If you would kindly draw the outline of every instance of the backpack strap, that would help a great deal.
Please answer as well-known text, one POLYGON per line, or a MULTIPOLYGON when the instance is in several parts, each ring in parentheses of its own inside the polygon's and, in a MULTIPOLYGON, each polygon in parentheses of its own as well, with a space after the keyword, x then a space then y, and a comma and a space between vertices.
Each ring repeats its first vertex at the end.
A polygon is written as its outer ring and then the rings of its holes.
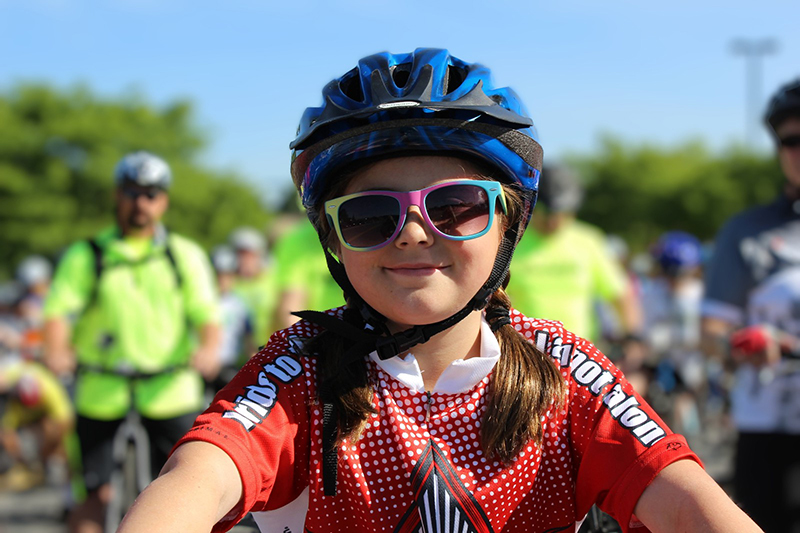
MULTIPOLYGON (((98 241, 91 237, 87 242, 93 254, 94 274, 94 282, 85 309, 92 306, 97 302, 99 282, 104 269, 103 250, 98 241)), ((180 290, 183 285, 183 279, 174 254, 167 237, 164 243, 164 253, 170 264, 175 276, 176 282, 176 287, 180 290)))
POLYGON ((99 281, 104 267, 103 260, 103 252, 102 248, 95 238, 86 240, 93 254, 94 275, 95 273, 94 282, 90 294, 85 307, 86 308, 93 306, 97 299, 98 293, 99 281))
POLYGON ((169 242, 169 237, 165 242, 165 247, 164 251, 166 256, 172 267, 176 280, 176 285, 178 289, 182 289, 183 281, 182 276, 179 269, 173 252, 169 242))
MULTIPOLYGON (((176 287, 183 299, 183 277, 178 266, 174 253, 170 245, 170 236, 167 232, 164 242, 164 252, 171 266, 175 277, 176 287)), ((184 318, 187 329, 191 327, 191 321, 187 313, 184 304, 184 318)))

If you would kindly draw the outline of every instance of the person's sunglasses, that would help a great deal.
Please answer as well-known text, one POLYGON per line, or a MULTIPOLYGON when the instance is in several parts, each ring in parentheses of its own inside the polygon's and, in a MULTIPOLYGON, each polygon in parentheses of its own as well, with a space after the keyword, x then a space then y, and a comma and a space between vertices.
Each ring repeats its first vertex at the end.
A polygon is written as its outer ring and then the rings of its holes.
POLYGON ((122 195, 131 200, 136 200, 139 196, 144 196, 150 200, 152 200, 159 196, 163 191, 160 189, 143 189, 121 188, 122 195))
POLYGON ((343 196, 325 202, 325 210, 343 246, 354 251, 371 251, 382 247, 393 241, 400 233, 405 223, 409 206, 418 206, 426 224, 438 235, 451 240, 467 240, 482 236, 491 228, 498 199, 503 213, 507 212, 506 200, 501 184, 495 181, 473 180, 459 180, 442 183, 418 190, 405 192, 370 190, 343 196))
POLYGON ((781 146, 789 148, 797 148, 800 144, 800 135, 794 134, 795 135, 790 135, 786 137, 778 139, 781 146))

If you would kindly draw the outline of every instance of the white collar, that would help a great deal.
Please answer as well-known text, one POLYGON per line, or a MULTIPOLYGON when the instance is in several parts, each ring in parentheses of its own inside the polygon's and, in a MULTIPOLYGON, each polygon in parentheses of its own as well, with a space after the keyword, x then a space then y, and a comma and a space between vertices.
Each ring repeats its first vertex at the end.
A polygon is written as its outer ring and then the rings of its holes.
MULTIPOLYGON (((455 360, 445 369, 437 381, 432 392, 447 394, 455 394, 468 391, 489 374, 500 357, 500 350, 498 342, 486 319, 482 316, 480 333, 481 337, 479 357, 455 360)), ((377 356, 377 352, 373 351, 369 356, 384 371, 414 391, 421 392, 425 390, 421 371, 414 355, 410 352, 404 357, 397 356, 383 361, 377 356)))

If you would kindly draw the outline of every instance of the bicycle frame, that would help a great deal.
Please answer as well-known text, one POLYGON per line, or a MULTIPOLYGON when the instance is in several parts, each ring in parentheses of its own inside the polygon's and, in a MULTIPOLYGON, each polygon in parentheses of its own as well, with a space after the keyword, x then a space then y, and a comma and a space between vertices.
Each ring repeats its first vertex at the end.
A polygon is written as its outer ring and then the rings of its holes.
POLYGON ((104 531, 109 532, 116 531, 124 515, 137 496, 141 493, 152 480, 149 436, 142 423, 141 416, 135 407, 134 387, 137 381, 187 368, 187 365, 170 366, 156 373, 147 373, 125 368, 106 369, 106 368, 81 365, 78 371, 84 371, 122 376, 129 380, 130 409, 115 433, 112 443, 112 453, 113 469, 110 482, 111 496, 105 512, 104 531))
POLYGON ((151 481, 151 467, 149 437, 141 422, 141 417, 135 409, 131 409, 115 434, 112 446, 112 455, 114 467, 110 480, 111 490, 111 497, 106 510, 105 523, 105 532, 111 532, 116 531, 123 517, 135 498, 151 481), (133 484, 130 483, 130 460, 133 460, 133 484))

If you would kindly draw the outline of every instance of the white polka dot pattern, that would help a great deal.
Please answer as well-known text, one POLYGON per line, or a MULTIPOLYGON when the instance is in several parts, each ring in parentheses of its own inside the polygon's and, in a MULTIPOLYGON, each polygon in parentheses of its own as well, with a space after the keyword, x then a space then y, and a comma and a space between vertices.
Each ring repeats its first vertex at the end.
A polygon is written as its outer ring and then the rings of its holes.
POLYGON ((474 497, 491 522, 494 531, 574 531, 574 525, 602 495, 608 510, 627 521, 641 491, 661 467, 690 453, 682 438, 671 434, 646 404, 633 391, 620 372, 588 342, 570 334, 558 322, 528 319, 513 310, 512 323, 521 334, 549 354, 567 382, 568 402, 564 405, 553 404, 541 417, 545 436, 540 444, 530 442, 509 466, 485 457, 480 446, 480 432, 491 374, 471 389, 454 394, 415 392, 368 360, 376 410, 357 442, 340 443, 337 497, 323 496, 321 460, 321 409, 315 399, 315 358, 297 355, 298 338, 309 338, 319 331, 304 321, 274 335, 267 346, 249 362, 187 437, 216 443, 235 459, 244 480, 246 509, 275 510, 295 498, 307 485, 311 487, 305 526, 309 532, 392 532, 416 501, 408 478, 429 441, 433 441, 451 463, 461 483, 474 497), (229 414, 247 400, 254 384, 263 385, 265 378, 277 387, 274 408, 247 430, 229 414), (286 353, 302 364, 302 374, 284 383, 269 371, 286 353))

